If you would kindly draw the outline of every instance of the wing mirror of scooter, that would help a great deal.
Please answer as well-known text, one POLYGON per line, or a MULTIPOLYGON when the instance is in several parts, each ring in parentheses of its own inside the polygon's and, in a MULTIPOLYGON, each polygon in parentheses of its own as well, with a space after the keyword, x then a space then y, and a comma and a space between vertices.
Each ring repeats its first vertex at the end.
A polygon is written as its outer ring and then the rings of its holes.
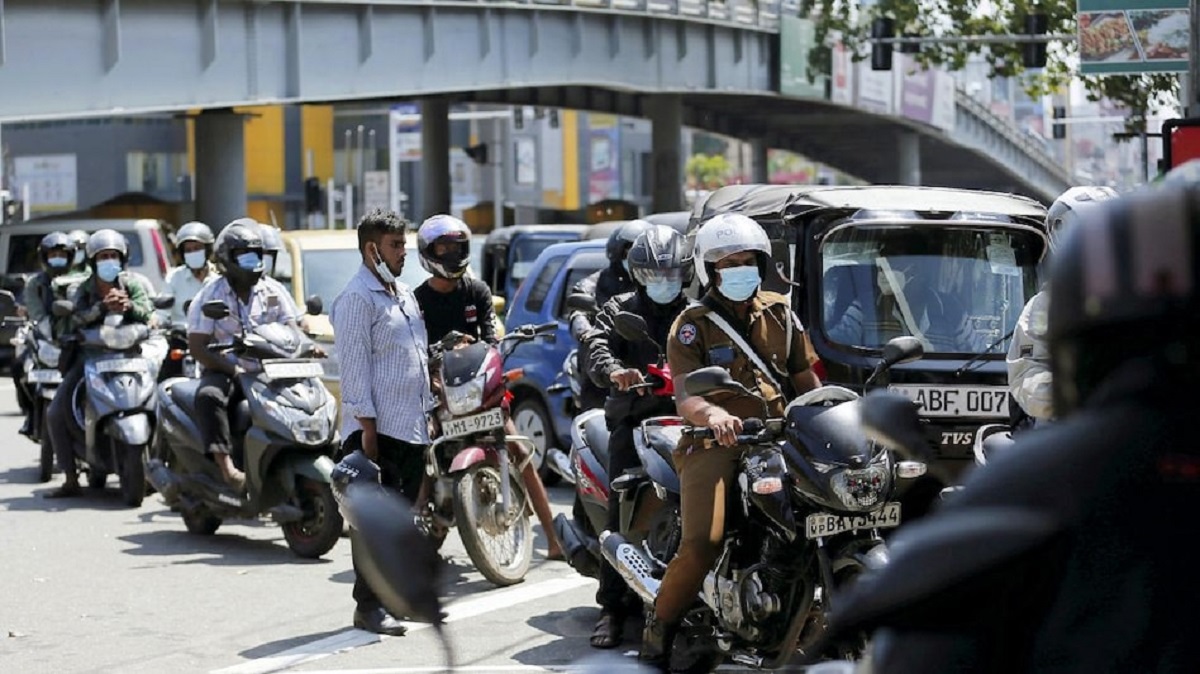
POLYGON ((230 312, 229 308, 225 303, 220 300, 211 300, 203 304, 201 308, 202 314, 207 318, 214 320, 220 320, 229 316, 230 312))
POLYGON ((870 439, 900 454, 905 460, 927 462, 932 458, 930 444, 925 436, 918 412, 918 405, 907 397, 901 394, 884 390, 875 390, 863 397, 860 402, 861 421, 865 435, 870 439))
POLYGON ((912 362, 921 359, 924 354, 924 347, 918 338, 911 336, 902 336, 891 339, 883 346, 880 360, 873 371, 864 384, 865 385, 872 383, 875 379, 896 364, 912 362))
POLYGON ((308 297, 305 302, 305 306, 307 314, 315 316, 323 313, 323 302, 321 297, 315 294, 308 297))
POLYGON ((590 295, 582 293, 572 293, 567 296, 565 303, 566 308, 570 311, 578 311, 590 314, 595 313, 597 309, 596 299, 590 295))
POLYGON ((75 309, 74 303, 69 300, 61 299, 53 302, 51 309, 51 313, 56 317, 62 318, 72 315, 75 309))
POLYGON ((168 293, 163 293, 156 296, 153 301, 153 304, 156 309, 165 310, 171 309, 175 304, 175 295, 168 293))
POLYGON ((703 396, 720 392, 735 393, 755 398, 757 397, 744 386, 732 378, 727 370, 720 366, 711 366, 696 370, 684 377, 684 392, 690 396, 703 396))
POLYGON ((618 312, 614 318, 614 327, 619 335, 630 342, 644 341, 653 344, 660 353, 663 351, 662 347, 650 337, 648 325, 644 318, 629 312, 618 312))

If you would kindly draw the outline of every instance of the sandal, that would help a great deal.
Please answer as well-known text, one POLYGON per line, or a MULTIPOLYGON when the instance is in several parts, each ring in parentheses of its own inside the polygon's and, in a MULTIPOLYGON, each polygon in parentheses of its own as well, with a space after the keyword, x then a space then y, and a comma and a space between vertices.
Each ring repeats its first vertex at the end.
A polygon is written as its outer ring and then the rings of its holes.
POLYGON ((609 611, 603 610, 590 638, 590 643, 593 648, 604 649, 609 649, 617 647, 623 642, 624 628, 624 619, 609 611))

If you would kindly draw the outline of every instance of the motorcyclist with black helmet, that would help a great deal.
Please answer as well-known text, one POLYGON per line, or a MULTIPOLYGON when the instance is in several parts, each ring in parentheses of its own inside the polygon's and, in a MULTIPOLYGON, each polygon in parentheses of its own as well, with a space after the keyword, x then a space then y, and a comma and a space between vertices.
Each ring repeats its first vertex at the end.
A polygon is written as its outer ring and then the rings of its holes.
POLYGON ((212 345, 228 343, 251 327, 276 322, 297 327, 296 307, 278 284, 264 283, 263 240, 258 222, 250 218, 239 218, 225 226, 215 239, 215 259, 223 275, 205 285, 193 300, 188 312, 188 349, 205 371, 196 395, 196 416, 207 450, 219 468, 225 481, 239 493, 245 488, 245 476, 231 457, 232 445, 228 413, 230 404, 240 392, 236 388, 237 375, 245 369, 235 356, 219 354, 212 350, 212 345), (203 304, 218 299, 229 307, 229 316, 219 320, 208 318, 202 312, 203 304))
MULTIPOLYGON (((75 243, 63 232, 52 232, 41 239, 38 248, 38 255, 42 270, 29 279, 23 289, 22 301, 26 317, 34 330, 40 330, 45 337, 56 338, 60 333, 61 322, 50 315, 50 306, 57 297, 54 280, 69 272, 75 249, 75 243)), ((32 430, 30 412, 32 408, 33 394, 23 380, 23 362, 19 361, 12 367, 19 405, 25 417, 20 433, 28 436, 32 430)))
MULTIPOLYGON (((128 243, 123 235, 113 229, 101 229, 89 236, 85 249, 87 261, 92 273, 71 290, 70 299, 75 309, 65 322, 64 329, 80 329, 96 325, 112 314, 121 315, 126 322, 149 323, 153 320, 154 308, 151 298, 154 293, 138 276, 125 270, 128 260, 128 243)), ((83 359, 64 351, 61 358, 66 359, 69 367, 47 411, 47 419, 50 437, 57 461, 65 477, 63 485, 46 496, 51 498, 70 497, 80 494, 75 456, 75 443, 84 441, 73 418, 74 392, 83 375, 83 359)))
MULTIPOLYGON (((688 303, 681 290, 691 279, 693 262, 685 238, 673 228, 662 225, 649 225, 637 237, 624 258, 636 289, 610 298, 597 314, 594 327, 584 338, 589 347, 587 373, 593 384, 609 391, 604 405, 606 422, 610 431, 608 477, 614 481, 639 462, 634 443, 634 428, 648 417, 674 414, 674 399, 646 395, 646 389, 630 390, 631 386, 642 383, 648 365, 659 363, 660 353, 655 344, 665 345, 673 322, 688 303), (649 340, 628 340, 615 329, 615 317, 622 312, 634 313, 647 321, 649 340)), ((602 611, 591 638, 591 646, 598 648, 614 648, 623 642, 625 621, 631 602, 640 613, 640 602, 628 600, 629 591, 618 572, 606 563, 601 565, 600 584, 596 597, 602 611)), ((609 489, 606 529, 617 531, 620 526, 620 493, 609 489)))

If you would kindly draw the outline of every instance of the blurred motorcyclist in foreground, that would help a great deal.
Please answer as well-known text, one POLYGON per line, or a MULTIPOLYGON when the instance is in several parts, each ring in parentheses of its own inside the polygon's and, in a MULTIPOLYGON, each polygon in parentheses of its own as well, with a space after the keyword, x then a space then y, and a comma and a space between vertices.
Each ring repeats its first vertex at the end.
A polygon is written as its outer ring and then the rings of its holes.
POLYGON ((1194 417, 1200 398, 1196 385, 1200 367, 1200 188, 1172 186, 1120 198, 1086 214, 1082 225, 1066 232, 1051 264, 1052 300, 1048 329, 1056 424, 1019 437, 1012 448, 969 478, 962 492, 934 515, 896 534, 890 563, 876 575, 863 578, 835 615, 831 625, 842 632, 876 628, 873 667, 880 672, 1200 672, 1199 582, 1185 537, 1194 529, 1193 512, 1200 493, 1200 451, 1194 438, 1194 417))

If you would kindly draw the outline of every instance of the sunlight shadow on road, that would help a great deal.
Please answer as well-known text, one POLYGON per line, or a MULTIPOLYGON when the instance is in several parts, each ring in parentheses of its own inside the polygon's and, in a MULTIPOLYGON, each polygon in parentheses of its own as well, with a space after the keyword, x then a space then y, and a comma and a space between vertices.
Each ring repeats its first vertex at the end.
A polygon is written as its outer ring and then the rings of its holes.
POLYGON ((339 634, 353 630, 353 628, 341 628, 335 630, 285 638, 263 644, 242 651, 237 654, 245 659, 256 659, 268 657, 295 647, 321 640, 339 634))
POLYGON ((118 537, 118 539, 139 546, 123 553, 142 556, 176 556, 209 555, 202 558, 175 561, 171 564, 203 564, 217 566, 243 566, 289 564, 320 564, 331 563, 328 559, 309 560, 300 558, 290 551, 282 539, 274 541, 247 538, 236 533, 219 533, 209 536, 199 536, 185 531, 181 522, 179 531, 161 530, 130 534, 118 537))

